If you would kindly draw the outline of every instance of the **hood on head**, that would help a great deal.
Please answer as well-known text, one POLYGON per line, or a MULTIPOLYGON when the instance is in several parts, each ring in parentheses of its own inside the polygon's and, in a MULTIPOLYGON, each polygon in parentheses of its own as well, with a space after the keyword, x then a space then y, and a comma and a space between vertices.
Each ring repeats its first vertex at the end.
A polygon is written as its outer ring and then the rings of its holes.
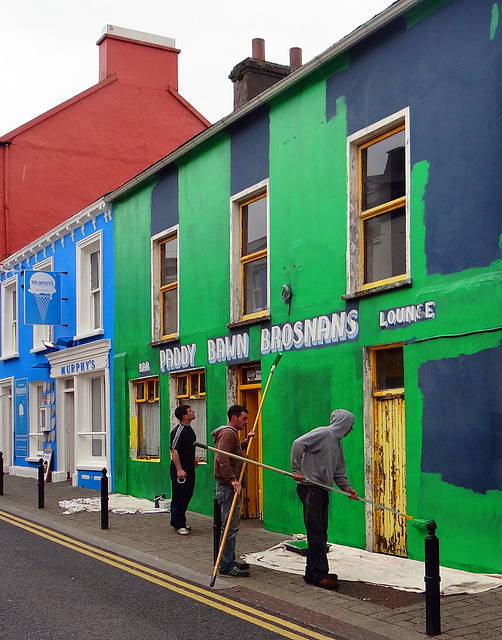
POLYGON ((338 438, 342 438, 348 434, 355 421, 355 416, 350 412, 341 408, 336 410, 332 411, 330 418, 330 426, 338 438))

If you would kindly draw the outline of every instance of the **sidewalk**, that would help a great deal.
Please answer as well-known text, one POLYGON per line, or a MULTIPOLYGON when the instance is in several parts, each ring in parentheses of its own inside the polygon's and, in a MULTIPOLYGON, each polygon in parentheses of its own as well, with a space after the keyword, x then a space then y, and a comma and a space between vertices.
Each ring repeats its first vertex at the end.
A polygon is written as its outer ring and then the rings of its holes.
MULTIPOLYGON (((211 517, 190 512, 191 536, 177 536, 169 525, 169 513, 126 515, 109 513, 109 530, 100 530, 100 512, 85 512, 64 516, 58 501, 89 497, 99 497, 99 492, 72 486, 69 482, 45 484, 45 509, 39 509, 36 479, 4 475, 4 495, 0 497, 0 509, 39 523, 86 542, 155 567, 204 587, 209 587, 213 566, 213 525, 211 517)), ((358 582, 340 581, 340 591, 332 592, 306 585, 299 576, 252 565, 250 578, 239 580, 218 577, 214 589, 225 591, 226 595, 295 620, 313 625, 329 634, 351 638, 377 638, 397 640, 425 640, 425 599, 423 594, 410 593, 358 582)), ((502 587, 474 595, 447 596, 441 599, 441 638, 445 640, 502 640, 502 587)), ((258 521, 242 521, 237 546, 239 555, 265 550, 287 539, 285 535, 264 530, 258 521)))

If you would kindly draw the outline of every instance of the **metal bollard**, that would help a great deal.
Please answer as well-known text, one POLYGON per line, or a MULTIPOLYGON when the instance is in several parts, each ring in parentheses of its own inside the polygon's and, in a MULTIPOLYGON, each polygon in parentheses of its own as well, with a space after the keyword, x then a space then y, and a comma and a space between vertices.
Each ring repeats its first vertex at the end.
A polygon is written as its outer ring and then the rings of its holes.
POLYGON ((216 564, 217 559, 219 552, 220 541, 221 531, 221 511, 219 503, 215 497, 214 501, 213 530, 213 564, 216 564))
POLYGON ((43 459, 40 457, 38 465, 38 509, 44 508, 44 468, 43 459))
POLYGON ((429 636, 441 635, 440 608, 440 579, 439 540, 435 534, 437 526, 434 520, 431 520, 426 524, 429 534, 425 539, 425 584, 426 606, 426 634, 429 636))
POLYGON ((4 495, 4 471, 3 456, 3 452, 0 451, 0 495, 4 495))
POLYGON ((101 486, 101 530, 108 529, 108 486, 107 469, 103 467, 102 471, 101 486))

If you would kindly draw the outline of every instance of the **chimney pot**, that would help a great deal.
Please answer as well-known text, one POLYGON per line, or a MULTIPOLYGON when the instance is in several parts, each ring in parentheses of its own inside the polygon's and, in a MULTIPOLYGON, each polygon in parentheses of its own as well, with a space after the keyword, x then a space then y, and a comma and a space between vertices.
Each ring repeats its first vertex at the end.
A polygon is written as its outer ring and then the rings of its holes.
POLYGON ((294 47, 290 49, 290 65, 292 69, 296 69, 302 66, 302 49, 298 47, 294 47))
POLYGON ((261 38, 254 38, 252 41, 252 58, 261 60, 265 60, 265 40, 261 38))

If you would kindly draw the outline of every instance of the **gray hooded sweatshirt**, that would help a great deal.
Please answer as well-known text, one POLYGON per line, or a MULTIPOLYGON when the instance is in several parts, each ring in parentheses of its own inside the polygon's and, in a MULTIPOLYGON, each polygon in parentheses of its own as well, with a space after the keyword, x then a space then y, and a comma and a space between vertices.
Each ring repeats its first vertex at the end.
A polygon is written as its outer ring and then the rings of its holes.
POLYGON ((302 484, 309 484, 309 480, 331 487, 335 483, 343 491, 348 491, 352 489, 346 474, 346 468, 341 439, 348 434, 352 427, 355 419, 353 414, 343 409, 339 409, 332 412, 330 418, 330 425, 318 427, 293 441, 291 452, 291 465, 293 473, 302 473, 305 479, 302 484))

